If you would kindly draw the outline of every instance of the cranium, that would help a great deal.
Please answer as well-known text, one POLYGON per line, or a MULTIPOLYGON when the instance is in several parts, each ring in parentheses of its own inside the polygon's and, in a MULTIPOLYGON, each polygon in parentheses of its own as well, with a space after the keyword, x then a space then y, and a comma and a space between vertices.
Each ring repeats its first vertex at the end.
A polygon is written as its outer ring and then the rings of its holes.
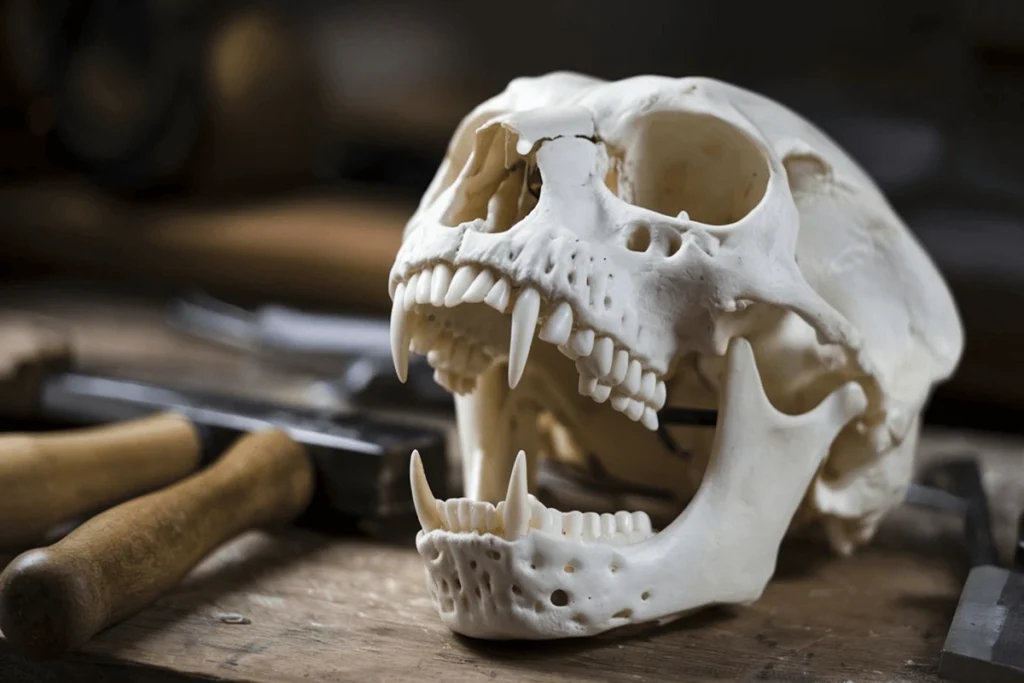
POLYGON ((629 624, 670 620, 712 604, 744 604, 757 600, 772 576, 783 537, 802 529, 823 529, 832 547, 842 555, 869 541, 883 515, 900 501, 909 482, 922 412, 935 385, 954 372, 964 344, 958 311, 942 277, 873 181, 838 145, 801 116, 768 98, 714 79, 642 76, 614 82, 563 72, 513 80, 504 91, 479 105, 459 124, 440 168, 407 225, 390 277, 392 346, 398 375, 404 379, 410 350, 427 356, 438 382, 455 395, 465 497, 435 501, 414 453, 410 472, 420 523, 416 545, 426 564, 427 585, 443 624, 471 637, 536 639, 587 636, 629 624), (582 468, 594 461, 619 481, 671 490, 681 503, 652 528, 657 509, 602 513, 556 510, 539 500, 536 471, 541 458, 582 468), (685 455, 659 437, 659 415, 667 405, 717 410, 714 426, 663 426, 685 455))

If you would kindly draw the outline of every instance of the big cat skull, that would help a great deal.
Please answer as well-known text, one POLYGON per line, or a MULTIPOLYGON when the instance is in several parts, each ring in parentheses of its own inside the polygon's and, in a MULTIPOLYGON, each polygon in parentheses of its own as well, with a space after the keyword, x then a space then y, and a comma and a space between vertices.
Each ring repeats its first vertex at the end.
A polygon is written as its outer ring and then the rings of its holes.
POLYGON ((847 553, 871 538, 882 516, 901 500, 910 478, 922 411, 934 386, 954 372, 963 348, 958 313, 944 280, 873 182, 847 154, 809 122, 779 104, 746 90, 706 78, 637 77, 611 83, 567 72, 517 80, 470 113, 456 130, 446 157, 410 221, 390 275, 392 344, 398 375, 404 379, 410 351, 426 355, 438 382, 455 395, 465 498, 436 501, 414 453, 410 473, 422 530, 415 541, 427 567, 427 588, 444 623, 455 632, 482 638, 554 638, 591 635, 631 623, 667 620, 711 604, 756 601, 773 573, 780 543, 794 529, 820 524, 837 553, 847 553), (540 458, 583 469, 594 465, 631 486, 668 490, 681 502, 662 523, 651 523, 659 511, 561 512, 538 499, 536 472, 540 458), (716 410, 716 425, 658 425, 666 405, 716 410))

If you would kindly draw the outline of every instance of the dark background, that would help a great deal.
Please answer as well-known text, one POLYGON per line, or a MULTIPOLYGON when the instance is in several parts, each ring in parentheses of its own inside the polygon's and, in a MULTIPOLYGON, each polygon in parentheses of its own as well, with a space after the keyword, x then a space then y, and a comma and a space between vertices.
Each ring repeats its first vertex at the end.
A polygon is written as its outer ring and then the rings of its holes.
MULTIPOLYGON (((521 0, 515 3, 484 3, 470 0, 229 2, 198 0, 53 1, 11 0, 3 4, 3 86, 0 101, 0 169, 5 188, 25 188, 55 178, 73 178, 118 201, 164 206, 185 202, 234 205, 312 191, 339 197, 359 196, 409 211, 432 176, 454 127, 471 106, 500 90, 512 77, 568 69, 612 79, 643 73, 711 76, 731 81, 780 100, 824 128, 873 174, 940 266, 954 290, 966 325, 967 351, 957 377, 941 389, 928 415, 932 423, 1020 431, 1016 413, 1024 404, 1024 84, 1024 3, 1020 0, 861 0, 857 2, 609 1, 521 0)), ((0 257, 11 271, 47 266, 46 249, 23 253, 11 246, 0 257)), ((26 230, 14 213, 0 215, 0 231, 26 230)), ((268 297, 255 277, 251 295, 268 297)))

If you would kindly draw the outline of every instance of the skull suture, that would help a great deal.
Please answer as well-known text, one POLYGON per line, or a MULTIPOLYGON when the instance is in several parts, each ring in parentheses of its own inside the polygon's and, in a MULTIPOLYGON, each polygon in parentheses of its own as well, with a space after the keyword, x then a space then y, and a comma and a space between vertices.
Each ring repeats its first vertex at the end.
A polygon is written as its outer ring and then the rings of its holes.
POLYGON ((427 565, 427 587, 446 626, 457 632, 481 638, 554 638, 591 635, 631 623, 667 620, 714 603, 746 603, 757 599, 772 575, 783 536, 808 525, 824 529, 835 551, 846 554, 871 538, 882 516, 901 500, 911 475, 921 413, 935 384, 954 372, 964 344, 958 312, 943 279, 869 177, 834 142, 800 116, 765 97, 709 78, 640 77, 611 83, 567 72, 517 80, 469 114, 455 133, 447 155, 409 224, 391 273, 392 341, 397 371, 404 380, 410 350, 427 355, 438 382, 455 394, 466 498, 435 502, 414 453, 410 472, 422 528, 416 544, 427 565), (612 476, 635 485, 671 489, 682 501, 654 534, 648 512, 563 513, 538 501, 536 471, 540 457, 585 468, 591 458, 612 476), (717 409, 717 426, 667 428, 690 456, 682 459, 657 435, 659 412, 666 405, 717 409))

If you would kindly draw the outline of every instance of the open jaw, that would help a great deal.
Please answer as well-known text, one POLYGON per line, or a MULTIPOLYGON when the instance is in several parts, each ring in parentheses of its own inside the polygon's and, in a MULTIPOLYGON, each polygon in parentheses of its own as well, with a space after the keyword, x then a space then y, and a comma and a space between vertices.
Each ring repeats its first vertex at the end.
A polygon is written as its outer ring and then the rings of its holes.
MULTIPOLYGON (((397 373, 404 379, 410 350, 427 355, 440 384, 470 403, 459 414, 466 497, 435 501, 416 452, 410 463, 411 484, 421 527, 415 544, 426 564, 427 588, 443 623, 458 634, 487 639, 541 639, 588 636, 631 624, 665 621, 715 603, 744 603, 757 599, 774 571, 777 550, 797 508, 836 435, 868 404, 863 389, 854 381, 839 387, 807 413, 792 415, 779 412, 766 397, 749 341, 737 336, 729 346, 718 398, 718 422, 700 488, 678 516, 656 534, 645 512, 598 513, 549 509, 531 494, 531 451, 510 443, 505 421, 517 419, 516 405, 538 406, 581 439, 589 421, 600 420, 602 435, 621 430, 633 437, 654 432, 666 396, 665 379, 644 366, 642 357, 615 345, 610 334, 578 328, 579 317, 567 304, 548 301, 533 287, 482 265, 439 263, 416 268, 393 284, 392 344, 397 373), (499 387, 495 375, 505 368, 503 386, 499 387), (505 438, 495 438, 486 428, 502 432, 505 438)), ((553 448, 551 441, 535 429, 516 433, 534 447, 553 448)), ((603 452, 600 458, 630 460, 635 454, 603 452)))

